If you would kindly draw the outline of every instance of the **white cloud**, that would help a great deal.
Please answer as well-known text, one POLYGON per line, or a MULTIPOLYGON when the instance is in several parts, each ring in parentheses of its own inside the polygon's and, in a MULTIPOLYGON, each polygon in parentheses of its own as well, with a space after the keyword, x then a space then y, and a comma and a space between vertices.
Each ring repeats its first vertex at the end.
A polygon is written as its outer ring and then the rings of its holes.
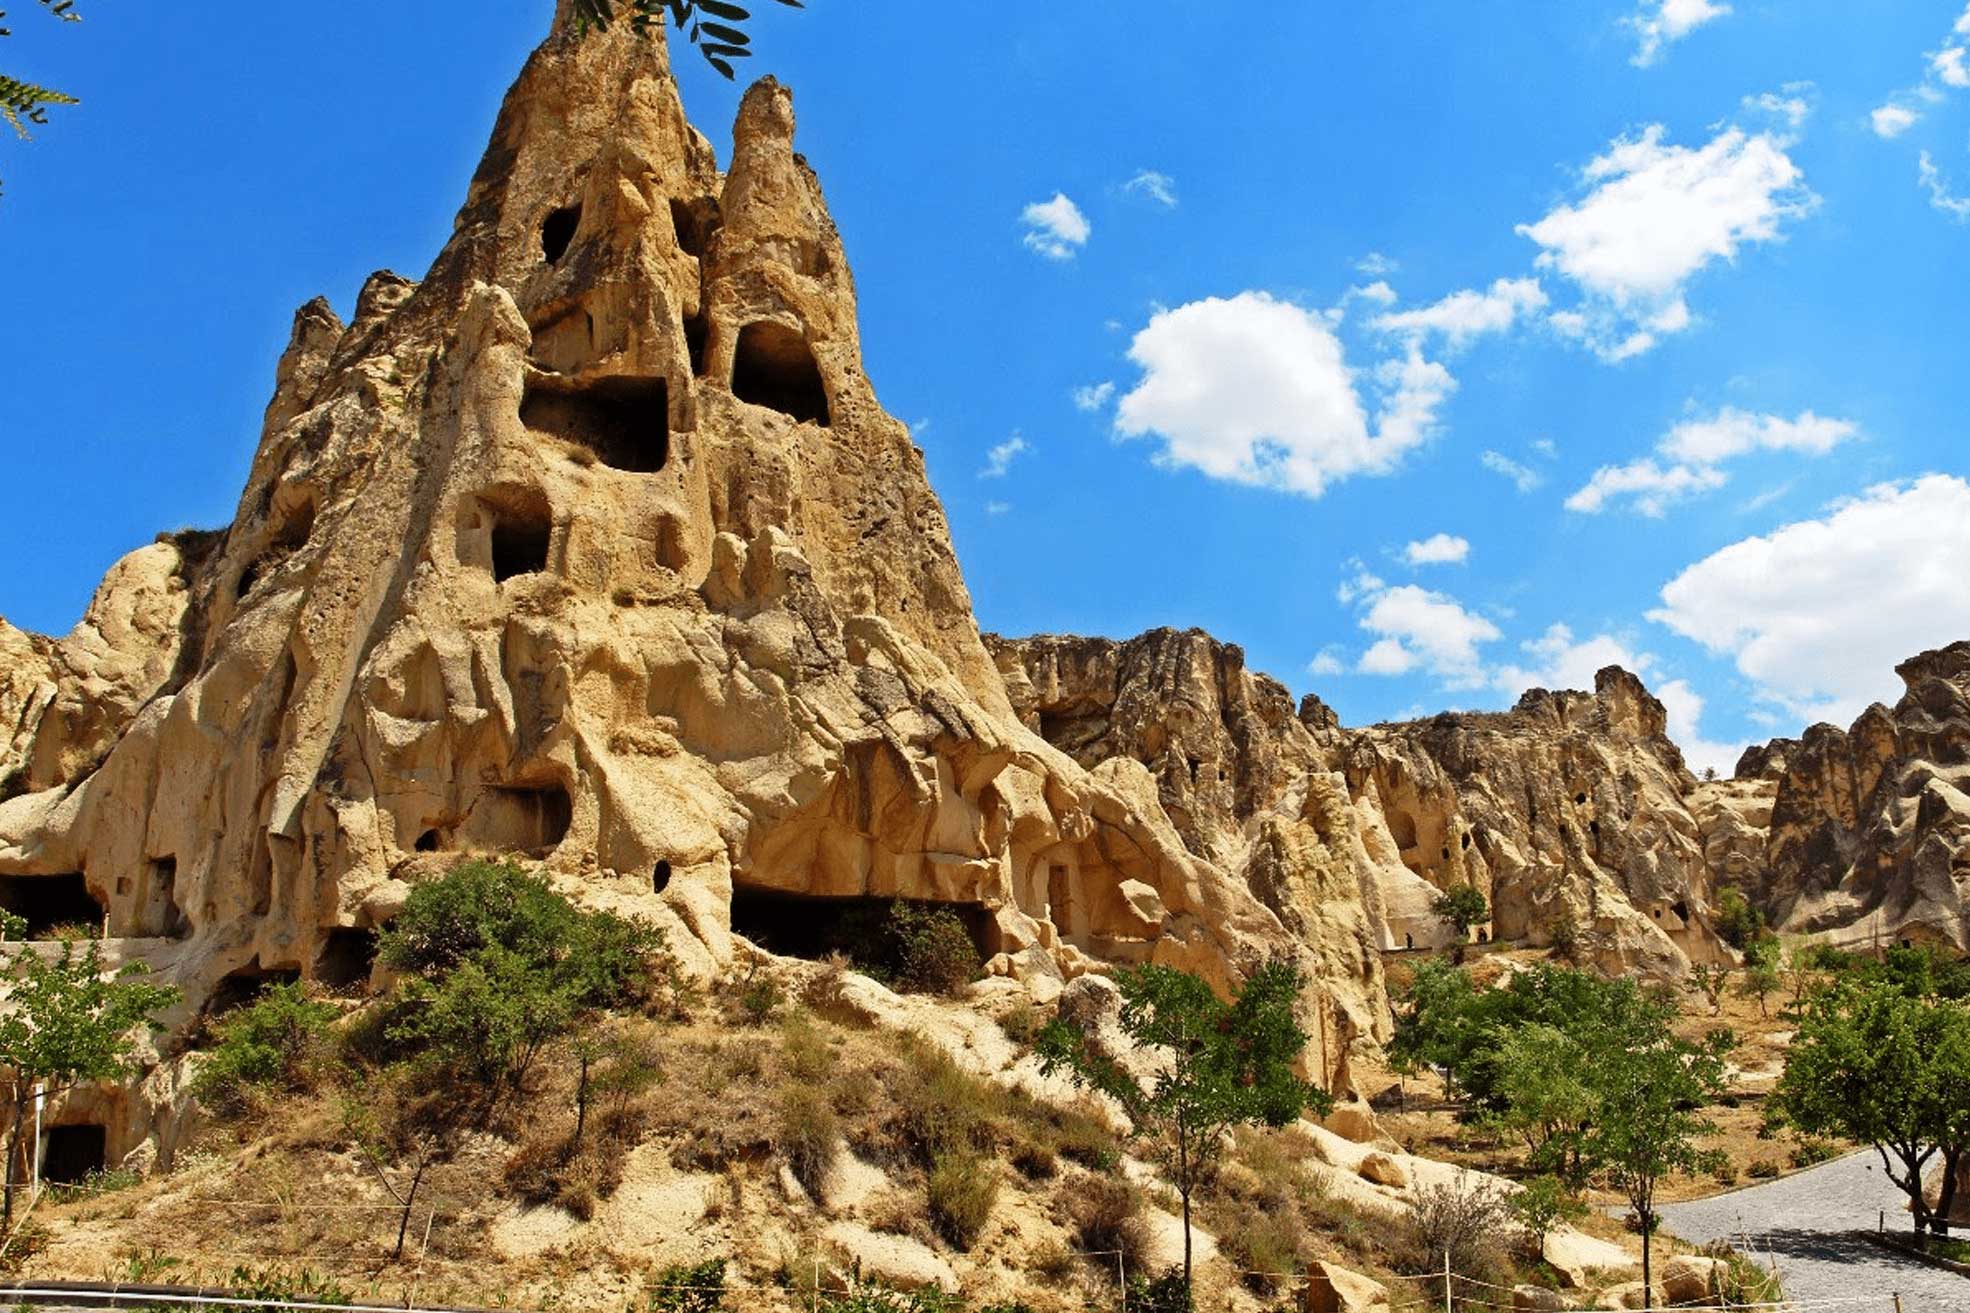
POLYGON ((1091 233, 1091 225, 1075 203, 1063 193, 1057 192, 1050 201, 1030 203, 1022 210, 1021 221, 1027 230, 1023 236, 1024 244, 1049 259, 1060 260, 1070 259, 1087 241, 1091 233))
POLYGON ((1942 174, 1927 151, 1923 151, 1919 156, 1918 173, 1920 184, 1928 191, 1931 206, 1960 223, 1970 221, 1970 196, 1957 196, 1952 192, 1948 181, 1942 174))
POLYGON ((1727 654, 1764 695, 1802 717, 1848 722, 1871 701, 1897 697, 1893 665, 1920 651, 1962 638, 1970 628, 1970 509, 1970 484, 1955 476, 1931 474, 1910 483, 1877 485, 1818 519, 1803 521, 1733 544, 1691 565, 1660 590, 1663 604, 1648 617, 1720 654, 1727 654))
POLYGON ((1145 169, 1140 171, 1124 185, 1124 190, 1144 196, 1163 206, 1174 208, 1178 203, 1174 179, 1168 175, 1154 170, 1145 169))
POLYGON ((1307 664, 1307 673, 1317 676, 1333 676, 1345 673, 1346 667, 1342 658, 1342 654, 1338 648, 1331 646, 1321 649, 1307 664))
POLYGON ((1012 509, 1011 503, 997 500, 993 500, 985 503, 984 509, 988 515, 997 516, 1005 514, 1012 509))
POLYGON ((1786 84, 1777 92, 1768 92, 1755 96, 1746 95, 1740 104, 1748 111, 1764 114, 1783 121, 1787 128, 1797 131, 1812 114, 1817 89, 1812 82, 1796 82, 1786 84))
POLYGON ((1640 676, 1654 664, 1653 657, 1633 651, 1628 645, 1605 633, 1577 642, 1570 627, 1563 623, 1553 623, 1541 637, 1521 642, 1520 648, 1532 659, 1532 665, 1505 665, 1497 670, 1492 681, 1499 690, 1512 696, 1531 688, 1593 690, 1597 672, 1608 665, 1619 665, 1640 676))
POLYGON ((1533 440, 1529 445, 1534 452, 1548 459, 1555 459, 1558 454, 1558 446, 1551 438, 1542 438, 1533 440))
POLYGON ((990 448, 987 454, 987 464, 977 472, 979 478, 1004 478, 1016 458, 1033 450, 1020 434, 1015 433, 1011 438, 990 448))
POLYGON ((1404 551, 1404 561, 1411 566, 1441 564, 1463 564, 1468 558, 1471 544, 1462 537, 1439 532, 1426 539, 1409 542, 1404 551))
POLYGON ((1355 267, 1358 272, 1372 278, 1381 278, 1398 271, 1399 265, 1396 261, 1380 252, 1371 252, 1356 262, 1355 267))
POLYGON ((1380 637, 1362 656, 1358 668, 1362 673, 1384 675, 1402 674, 1420 666, 1451 688, 1477 688, 1487 682, 1478 645, 1498 640, 1502 634, 1490 621, 1465 609, 1455 598, 1413 585, 1402 585, 1375 590, 1359 597, 1366 606, 1358 621, 1361 628, 1380 637))
POLYGON ((1817 457, 1860 435, 1858 427, 1849 421, 1823 418, 1807 410, 1792 420, 1727 407, 1710 416, 1685 420, 1675 425, 1657 444, 1656 451, 1663 461, 1645 457, 1622 465, 1602 466, 1564 504, 1570 510, 1592 515, 1625 498, 1634 510, 1649 517, 1660 517, 1671 503, 1721 488, 1729 479, 1721 464, 1755 451, 1796 451, 1817 457))
POLYGON ((1536 263, 1574 281, 1589 298, 1584 311, 1560 312, 1549 319, 1559 331, 1585 340, 1606 358, 1621 359, 1649 350, 1663 334, 1682 330, 1691 320, 1685 297, 1688 282, 1716 260, 1733 261, 1742 247, 1779 240, 1785 221, 1802 217, 1818 205, 1781 137, 1728 127, 1700 148, 1664 144, 1664 128, 1657 123, 1637 137, 1619 139, 1582 171, 1592 190, 1576 203, 1559 205, 1535 223, 1519 225, 1517 231, 1542 247, 1536 263))
POLYGON ((1902 105, 1890 103, 1879 107, 1872 111, 1870 118, 1873 131, 1883 139, 1892 139, 1902 134, 1920 120, 1919 112, 1902 105))
POLYGON ((1545 477, 1538 471, 1495 450, 1487 449, 1481 453, 1480 462, 1485 468, 1510 480, 1521 494, 1526 494, 1540 487, 1545 477))
POLYGON ((1714 467, 1696 467, 1683 465, 1659 466, 1653 459, 1643 458, 1624 465, 1600 467, 1587 483, 1564 501, 1567 510, 1591 514, 1604 510, 1609 502, 1628 497, 1636 512, 1653 518, 1662 516, 1670 503, 1724 486, 1728 476, 1714 467))
POLYGON ((1369 374, 1379 400, 1373 424, 1337 337, 1320 315, 1255 290, 1227 298, 1213 297, 1158 311, 1133 340, 1128 355, 1144 374, 1118 405, 1114 429, 1123 439, 1156 435, 1163 443, 1156 459, 1167 466, 1194 468, 1213 478, 1317 498, 1331 482, 1357 474, 1383 474, 1434 433, 1437 412, 1457 385, 1447 370, 1416 352, 1383 361, 1369 374))
POLYGON ((1669 680, 1653 690, 1667 712, 1667 733, 1683 752, 1686 764, 1699 774, 1711 769, 1726 779, 1734 773, 1736 763, 1747 745, 1743 742, 1719 742, 1710 740, 1702 734, 1701 723, 1706 702, 1685 679, 1669 680))
POLYGON ((1114 393, 1115 385, 1109 381, 1103 381, 1097 384, 1077 387, 1073 389, 1071 395, 1073 403, 1077 409, 1087 412, 1099 411, 1106 405, 1114 393))
POLYGON ((1945 85, 1955 89, 1970 88, 1970 67, 1966 67, 1966 49, 1961 46, 1949 46, 1935 53, 1931 58, 1930 71, 1945 85))
POLYGON ((1385 581, 1365 569, 1359 560, 1350 560, 1349 567, 1354 573, 1352 578, 1344 580, 1336 589, 1337 600, 1344 604, 1350 604, 1359 598, 1381 590, 1385 587, 1385 581))
POLYGON ((1710 0, 1643 0, 1641 9, 1626 22, 1638 33, 1638 48, 1631 61, 1638 67, 1647 67, 1655 63, 1666 45, 1682 39, 1702 25, 1731 13, 1731 6, 1710 0))
POLYGON ((1498 279, 1485 291, 1470 289, 1460 290, 1427 307, 1384 314, 1371 321, 1374 328, 1419 337, 1433 332, 1442 334, 1449 349, 1461 349, 1477 336, 1509 330, 1521 314, 1543 309, 1549 300, 1536 278, 1498 279))

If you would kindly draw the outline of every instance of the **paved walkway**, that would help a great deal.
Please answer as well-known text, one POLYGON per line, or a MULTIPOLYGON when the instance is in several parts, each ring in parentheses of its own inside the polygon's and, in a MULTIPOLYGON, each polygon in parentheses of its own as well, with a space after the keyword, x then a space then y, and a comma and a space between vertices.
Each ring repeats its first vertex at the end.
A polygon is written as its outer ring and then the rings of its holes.
POLYGON ((1903 1313, 1970 1313, 1970 1279, 1894 1252, 1852 1234, 1855 1230, 1875 1230, 1885 1209, 1889 1231, 1912 1234, 1905 1196, 1886 1179, 1877 1153, 1869 1149, 1780 1180, 1694 1202, 1661 1205, 1667 1229, 1691 1243, 1722 1239, 1741 1245, 1745 1235, 1761 1264, 1776 1260, 1787 1295, 1813 1313, 1811 1300, 1862 1300, 1854 1304, 1829 1306, 1827 1313, 1848 1307, 1893 1313, 1893 1294, 1900 1293, 1903 1313))

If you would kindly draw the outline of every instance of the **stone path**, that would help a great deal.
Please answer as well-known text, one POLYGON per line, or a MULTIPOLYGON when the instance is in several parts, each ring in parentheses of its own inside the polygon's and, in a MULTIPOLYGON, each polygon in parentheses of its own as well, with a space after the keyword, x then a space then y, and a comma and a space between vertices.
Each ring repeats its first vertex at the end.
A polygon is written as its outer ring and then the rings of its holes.
POLYGON ((1970 1279, 1893 1252, 1851 1233, 1876 1229, 1884 1209, 1890 1231, 1912 1232, 1904 1196, 1886 1179, 1878 1155, 1870 1149, 1776 1181, 1698 1201, 1661 1206, 1666 1228, 1691 1243, 1722 1239, 1740 1244, 1746 1234, 1760 1262, 1776 1261, 1788 1296, 1813 1313, 1813 1300, 1859 1300, 1851 1304, 1828 1305, 1828 1313, 1847 1308, 1893 1313, 1895 1293, 1900 1293, 1903 1313, 1970 1313, 1970 1279))

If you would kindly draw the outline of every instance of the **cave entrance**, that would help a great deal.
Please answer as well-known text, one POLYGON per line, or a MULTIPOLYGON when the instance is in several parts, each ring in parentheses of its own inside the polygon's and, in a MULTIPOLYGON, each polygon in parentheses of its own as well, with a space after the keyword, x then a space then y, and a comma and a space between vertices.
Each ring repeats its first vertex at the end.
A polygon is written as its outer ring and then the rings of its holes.
POLYGON ((491 521, 490 540, 490 565, 495 581, 502 582, 526 574, 543 572, 547 570, 552 536, 551 509, 544 493, 536 489, 513 489, 496 496, 481 496, 481 503, 491 521))
POLYGON ((548 264, 558 264, 569 248, 578 230, 582 213, 581 204, 576 204, 551 211, 541 225, 541 247, 543 257, 548 264))
POLYGON ((938 900, 901 899, 891 896, 854 896, 810 895, 735 885, 732 900, 732 930, 768 952, 815 961, 837 952, 861 963, 876 945, 896 903, 920 909, 940 909, 956 915, 983 961, 996 951, 990 915, 982 905, 938 900))
POLYGON ((827 427, 830 423, 829 399, 811 347, 803 333, 772 321, 756 321, 741 328, 735 348, 731 393, 741 401, 778 410, 801 422, 827 427))
POLYGON ((538 385, 528 387, 521 408, 521 420, 528 430, 584 447, 608 468, 633 473, 657 473, 665 467, 669 453, 667 382, 662 378, 617 377, 597 380, 575 389, 538 385))
POLYGON ((262 968, 257 956, 248 965, 232 972, 221 979, 208 998, 204 1010, 206 1015, 215 1017, 251 1002, 268 987, 297 983, 301 977, 297 968, 262 968))
POLYGON ((107 1131, 104 1125, 83 1123, 49 1127, 43 1135, 41 1177, 44 1182, 52 1184, 78 1184, 105 1170, 107 1158, 107 1131))
POLYGON ((84 875, 79 872, 49 875, 22 875, 0 876, 0 907, 26 919, 25 938, 31 940, 54 938, 57 930, 73 927, 92 938, 101 936, 106 908, 90 894, 84 875))
POLYGON ((572 800, 566 788, 558 782, 538 785, 502 785, 485 787, 472 807, 464 827, 469 849, 484 852, 523 852, 541 856, 561 843, 572 822, 572 800))
POLYGON ((314 978, 329 989, 348 990, 366 985, 370 980, 378 949, 378 933, 372 928, 336 927, 327 932, 314 964, 314 978))
POLYGON ((175 888, 177 865, 175 857, 165 856, 147 861, 144 885, 144 902, 141 910, 138 932, 140 936, 184 939, 192 932, 191 923, 177 901, 175 888))

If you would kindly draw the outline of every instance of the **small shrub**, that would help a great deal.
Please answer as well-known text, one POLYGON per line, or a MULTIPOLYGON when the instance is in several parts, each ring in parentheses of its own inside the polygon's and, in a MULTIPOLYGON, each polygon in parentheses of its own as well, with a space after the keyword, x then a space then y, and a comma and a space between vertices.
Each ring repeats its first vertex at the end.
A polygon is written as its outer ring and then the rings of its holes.
POLYGON ((783 999, 778 985, 771 977, 763 976, 748 982, 740 992, 739 1003, 747 1018, 755 1025, 764 1024, 781 1006, 783 999))
POLYGON ((1546 1175, 1532 1179, 1507 1202, 1510 1212, 1526 1229, 1532 1242, 1530 1247, 1533 1257, 1543 1260, 1546 1239, 1554 1229, 1585 1214, 1587 1208, 1557 1177, 1546 1175))
POLYGON ((1023 1050, 1030 1048, 1045 1023, 1043 1011, 1031 1003, 1022 1003, 998 1017, 998 1025, 1008 1040, 1023 1050))
POLYGON ((1089 1176, 1064 1192, 1063 1201, 1068 1213, 1068 1226, 1077 1247, 1105 1272, 1116 1272, 1114 1256, 1119 1253, 1125 1270, 1140 1271, 1145 1264, 1148 1238, 1140 1194, 1125 1181, 1106 1176, 1089 1176))
POLYGON ((1781 1176, 1782 1170, 1776 1162, 1770 1160, 1760 1159, 1752 1162, 1747 1169, 1747 1174, 1754 1179, 1769 1179, 1781 1176))
POLYGON ((1078 1265, 1078 1256, 1069 1248, 1056 1242, 1045 1242, 1031 1252, 1026 1270, 1056 1286, 1064 1285, 1076 1272, 1078 1265))
POLYGON ((797 1180, 817 1202, 823 1201, 839 1159, 839 1128, 834 1111, 821 1092, 809 1086, 792 1085, 783 1092, 780 1103, 776 1142, 776 1147, 797 1180))
POLYGON ((652 1280, 646 1291, 646 1306, 651 1313, 723 1313, 725 1302, 726 1259, 714 1258, 695 1264, 675 1264, 667 1267, 652 1280))
POLYGON ((1411 1202, 1411 1228, 1422 1259, 1438 1261, 1448 1252, 1454 1270, 1480 1277, 1497 1269, 1496 1241, 1508 1214, 1506 1204, 1497 1186, 1461 1172, 1449 1182, 1419 1188, 1411 1202))
POLYGON ((927 1187, 930 1216, 938 1233, 959 1250, 968 1251, 974 1246, 989 1220, 999 1189, 999 1178, 995 1165, 983 1156, 955 1152, 939 1158, 929 1174, 927 1187))
POLYGON ((1137 1275, 1130 1277, 1123 1301, 1124 1313, 1194 1313, 1191 1289, 1180 1268, 1173 1268, 1152 1279, 1137 1275))
POLYGON ((1789 1153, 1789 1164, 1796 1169, 1807 1168, 1831 1160, 1838 1152, 1834 1145, 1824 1139, 1809 1137, 1801 1140, 1789 1153))
POLYGON ((1240 1209, 1221 1234, 1220 1244, 1241 1271, 1241 1279, 1255 1293, 1270 1297, 1289 1287, 1304 1265, 1304 1239, 1297 1211, 1290 1207, 1263 1208, 1248 1205, 1240 1209))
POLYGON ((834 1065, 834 1056, 825 1034, 806 1016, 795 1013, 782 1024, 782 1055, 787 1074, 795 1080, 805 1083, 818 1083, 828 1076, 834 1065))
POLYGON ((301 1089, 311 1083, 327 1053, 329 1029, 339 1013, 334 1004, 309 998, 299 981, 268 986, 252 1003, 228 1014, 215 1025, 216 1044, 200 1067, 194 1081, 194 1093, 209 1109, 228 1114, 243 1111, 259 1094, 276 1088, 301 1089))
POLYGON ((1735 1164, 1726 1158, 1718 1161, 1712 1169, 1712 1177, 1720 1185, 1728 1188, 1736 1185, 1739 1180, 1739 1172, 1735 1164))
POLYGON ((934 1285, 913 1291, 901 1291, 879 1285, 866 1285, 844 1292, 820 1292, 816 1305, 818 1313, 961 1313, 964 1304, 959 1297, 947 1294, 934 1285))
POLYGON ((961 915, 950 907, 895 899, 884 905, 862 908, 842 919, 833 936, 857 969, 897 989, 907 992, 953 994, 978 977, 983 964, 961 915))
POLYGON ((50 1200, 57 1204, 65 1204, 131 1188, 142 1183, 143 1176, 134 1170, 120 1169, 91 1170, 82 1181, 72 1184, 51 1184, 47 1187, 50 1200))

